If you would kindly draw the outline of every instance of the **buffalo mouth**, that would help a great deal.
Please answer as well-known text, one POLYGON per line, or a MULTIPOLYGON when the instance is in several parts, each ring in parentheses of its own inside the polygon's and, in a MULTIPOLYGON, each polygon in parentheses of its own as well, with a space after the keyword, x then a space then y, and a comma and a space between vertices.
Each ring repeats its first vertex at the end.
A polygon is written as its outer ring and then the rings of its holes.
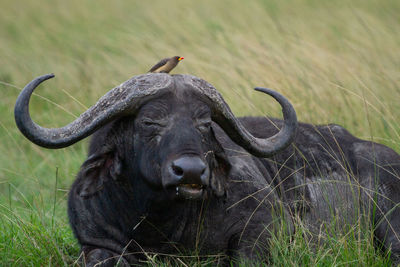
POLYGON ((201 199, 203 195, 204 190, 204 186, 199 184, 180 184, 175 187, 175 197, 179 199, 194 200, 201 199))

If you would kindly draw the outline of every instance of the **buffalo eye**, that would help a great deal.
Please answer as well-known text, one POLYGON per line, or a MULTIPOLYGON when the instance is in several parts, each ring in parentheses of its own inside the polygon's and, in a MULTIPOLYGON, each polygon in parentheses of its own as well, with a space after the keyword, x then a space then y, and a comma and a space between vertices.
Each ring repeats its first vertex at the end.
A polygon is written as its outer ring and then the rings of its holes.
POLYGON ((203 132, 208 132, 210 128, 211 124, 211 121, 207 120, 202 120, 204 121, 199 121, 197 124, 197 129, 198 127, 199 131, 205 133, 203 132))
POLYGON ((152 120, 148 119, 143 119, 141 122, 142 126, 146 127, 147 128, 161 128, 165 126, 165 125, 166 124, 161 121, 152 120))

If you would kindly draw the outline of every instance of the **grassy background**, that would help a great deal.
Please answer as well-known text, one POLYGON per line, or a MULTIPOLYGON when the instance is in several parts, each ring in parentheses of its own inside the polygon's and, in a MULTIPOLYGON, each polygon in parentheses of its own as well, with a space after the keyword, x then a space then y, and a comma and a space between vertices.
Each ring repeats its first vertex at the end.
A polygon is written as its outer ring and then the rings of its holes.
MULTIPOLYGON (((332 122, 343 125, 358 137, 383 143, 400 152, 400 19, 400 1, 394 0, 319 1, 315 0, 301 1, 217 1, 209 0, 190 2, 182 0, 124 1, 93 0, 89 1, 69 0, 8 1, 0 0, 0 161, 0 264, 15 266, 71 265, 79 255, 79 248, 69 228, 66 213, 66 197, 68 189, 85 157, 87 141, 83 141, 69 148, 53 151, 37 147, 25 139, 16 128, 13 118, 13 106, 20 89, 36 76, 52 72, 56 73, 56 78, 43 84, 32 99, 31 112, 35 121, 46 127, 59 127, 71 121, 110 89, 133 76, 145 72, 162 57, 177 55, 184 56, 185 60, 172 72, 193 74, 211 82, 223 95, 236 115, 260 115, 281 116, 279 106, 250 89, 256 86, 268 87, 279 91, 288 97, 295 106, 300 121, 322 124, 332 122)), ((293 264, 326 265, 382 265, 386 259, 374 251, 369 239, 353 240, 337 237, 325 249, 314 253, 299 237, 294 244, 282 237, 276 240, 272 257, 275 265, 293 264)), ((183 264, 180 259, 171 261, 183 264)))

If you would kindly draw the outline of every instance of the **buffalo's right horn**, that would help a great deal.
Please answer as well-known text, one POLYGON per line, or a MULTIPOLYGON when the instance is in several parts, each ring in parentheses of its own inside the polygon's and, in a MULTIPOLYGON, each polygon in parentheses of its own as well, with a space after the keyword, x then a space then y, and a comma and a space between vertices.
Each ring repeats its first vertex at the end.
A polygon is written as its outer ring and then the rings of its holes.
POLYGON ((167 74, 148 74, 136 76, 110 91, 100 99, 97 103, 82 114, 76 120, 61 128, 45 128, 38 125, 32 121, 29 111, 29 102, 32 94, 36 87, 44 81, 54 77, 54 74, 48 74, 36 78, 28 84, 27 84, 18 97, 15 106, 14 112, 16 124, 22 133, 32 142, 40 146, 48 148, 61 148, 69 146, 86 137, 108 122, 116 118, 125 114, 134 114, 142 103, 158 96, 167 90, 166 89, 173 85, 171 76, 167 74))

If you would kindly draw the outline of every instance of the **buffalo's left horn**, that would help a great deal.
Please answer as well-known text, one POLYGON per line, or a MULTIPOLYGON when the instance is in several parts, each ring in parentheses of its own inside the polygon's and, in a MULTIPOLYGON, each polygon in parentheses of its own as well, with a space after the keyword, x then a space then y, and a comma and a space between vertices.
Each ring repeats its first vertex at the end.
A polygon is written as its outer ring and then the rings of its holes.
POLYGON ((281 151, 291 144, 295 136, 297 128, 297 118, 295 110, 289 101, 282 95, 272 90, 265 88, 257 87, 255 90, 265 93, 273 97, 281 106, 284 119, 283 126, 278 133, 268 138, 257 138, 250 134, 235 116, 231 112, 227 104, 225 104, 222 98, 216 102, 223 103, 219 107, 214 120, 221 126, 231 139, 244 148, 252 154, 259 157, 269 157, 281 151))
POLYGON ((205 81, 192 76, 190 79, 185 81, 195 88, 201 98, 209 101, 209 105, 212 110, 212 118, 227 134, 233 141, 244 148, 252 154, 259 157, 269 157, 279 152, 291 144, 295 136, 297 127, 297 118, 295 110, 289 101, 282 95, 270 89, 258 87, 255 90, 265 93, 273 97, 281 105, 284 119, 283 126, 278 133, 268 138, 258 138, 249 133, 241 123, 234 115, 218 91, 210 84, 205 81))
POLYGON ((149 74, 137 76, 131 79, 110 91, 100 99, 97 103, 82 114, 76 120, 61 128, 45 128, 38 125, 32 121, 29 111, 29 104, 30 98, 35 88, 44 81, 54 77, 54 74, 48 74, 38 77, 27 84, 18 97, 14 110, 15 120, 18 127, 23 134, 32 142, 40 146, 48 148, 62 148, 73 144, 91 134, 99 128, 117 117, 127 114, 134 114, 142 103, 165 92, 164 88, 170 87, 172 83, 171 77, 167 74, 149 74))

